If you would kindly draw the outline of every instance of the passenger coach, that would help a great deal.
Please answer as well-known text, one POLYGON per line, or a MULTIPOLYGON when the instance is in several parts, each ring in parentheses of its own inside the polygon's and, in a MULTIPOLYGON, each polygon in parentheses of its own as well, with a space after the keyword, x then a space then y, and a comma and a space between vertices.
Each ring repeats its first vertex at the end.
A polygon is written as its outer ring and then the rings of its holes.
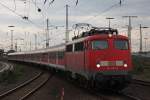
POLYGON ((81 36, 79 36, 73 37, 72 41, 65 44, 60 45, 46 49, 34 51, 26 52, 15 53, 9 54, 9 60, 11 60, 27 62, 45 65, 49 66, 50 68, 54 68, 57 70, 61 70, 67 73, 67 75, 77 80, 81 83, 85 85, 90 85, 98 87, 103 87, 115 89, 117 90, 122 89, 130 82, 131 77, 129 73, 132 69, 131 59, 131 55, 129 42, 127 37, 120 35, 118 35, 118 31, 114 29, 109 28, 109 29, 94 28, 87 32, 83 32, 81 36))

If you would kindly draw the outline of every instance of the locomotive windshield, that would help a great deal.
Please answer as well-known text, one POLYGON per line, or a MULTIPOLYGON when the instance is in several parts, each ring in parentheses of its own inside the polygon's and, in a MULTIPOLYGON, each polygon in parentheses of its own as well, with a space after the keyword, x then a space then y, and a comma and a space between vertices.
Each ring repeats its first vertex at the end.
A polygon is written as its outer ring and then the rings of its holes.
POLYGON ((92 49, 95 50, 101 50, 109 48, 108 47, 108 42, 105 40, 94 40, 96 41, 92 41, 92 49))
POLYGON ((126 40, 115 40, 114 44, 116 49, 123 50, 128 50, 128 41, 126 40))

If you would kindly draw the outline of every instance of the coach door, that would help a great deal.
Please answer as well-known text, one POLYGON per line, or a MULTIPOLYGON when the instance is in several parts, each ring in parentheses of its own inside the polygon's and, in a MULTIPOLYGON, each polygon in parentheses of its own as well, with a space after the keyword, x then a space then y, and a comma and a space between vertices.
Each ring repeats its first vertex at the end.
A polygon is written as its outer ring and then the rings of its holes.
POLYGON ((76 72, 83 73, 84 73, 85 67, 84 69, 85 65, 85 55, 84 46, 84 42, 83 41, 81 42, 75 43, 74 46, 74 57, 75 65, 75 69, 78 71, 76 72))

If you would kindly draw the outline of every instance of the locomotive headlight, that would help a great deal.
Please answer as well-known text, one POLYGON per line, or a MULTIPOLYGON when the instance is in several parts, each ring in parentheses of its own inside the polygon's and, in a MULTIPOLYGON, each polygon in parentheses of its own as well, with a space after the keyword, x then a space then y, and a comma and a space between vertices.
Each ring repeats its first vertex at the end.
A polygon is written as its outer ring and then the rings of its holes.
POLYGON ((127 67, 129 65, 125 64, 124 63, 124 67, 127 67))
POLYGON ((99 68, 100 68, 100 64, 96 64, 96 67, 99 68))
POLYGON ((111 38, 112 36, 112 34, 108 34, 108 37, 111 38))

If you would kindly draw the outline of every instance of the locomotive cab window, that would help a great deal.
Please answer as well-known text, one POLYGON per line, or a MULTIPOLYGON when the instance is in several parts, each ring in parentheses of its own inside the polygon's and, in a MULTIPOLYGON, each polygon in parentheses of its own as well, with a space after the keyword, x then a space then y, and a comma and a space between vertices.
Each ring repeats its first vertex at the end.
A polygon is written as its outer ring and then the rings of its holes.
POLYGON ((93 41, 92 42, 92 49, 95 50, 101 50, 109 48, 108 47, 108 41, 104 40, 95 40, 93 41))
POLYGON ((126 40, 115 40, 114 45, 116 49, 123 50, 128 50, 128 41, 126 40))

